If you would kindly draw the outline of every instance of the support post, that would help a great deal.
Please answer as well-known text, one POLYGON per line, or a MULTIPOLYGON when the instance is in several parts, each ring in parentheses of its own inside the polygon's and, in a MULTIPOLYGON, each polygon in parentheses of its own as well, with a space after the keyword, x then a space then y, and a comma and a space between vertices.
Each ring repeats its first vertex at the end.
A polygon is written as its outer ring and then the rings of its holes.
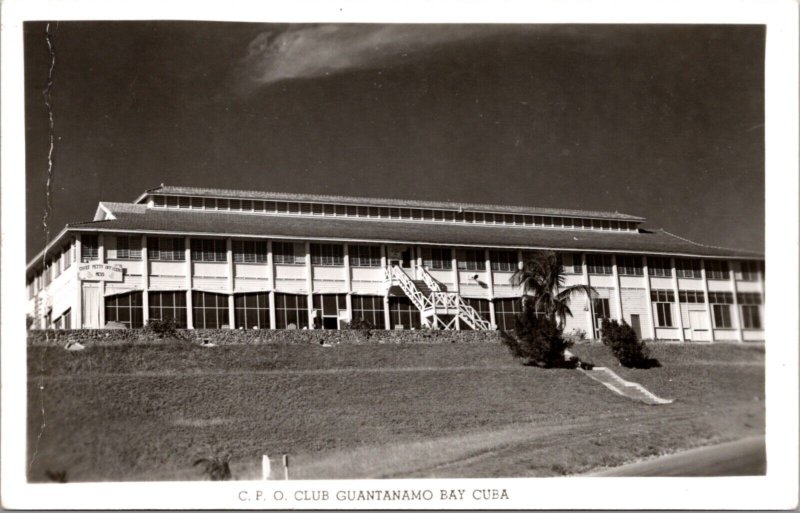
MULTIPOLYGON (((453 281, 453 292, 460 295, 460 289, 458 264, 456 254, 456 248, 451 248, 451 261, 453 281)), ((460 322, 460 316, 457 308, 456 310, 455 329, 459 330, 461 329, 460 322)))
POLYGON ((305 252, 305 269, 307 288, 307 307, 309 323, 308 328, 309 330, 314 329, 315 320, 313 316, 314 311, 313 296, 313 275, 311 257, 310 242, 306 241, 304 244, 305 252))
POLYGON ((190 237, 185 237, 184 241, 185 245, 185 259, 186 265, 185 269, 186 277, 186 309, 187 329, 194 329, 193 318, 192 278, 192 270, 191 245, 191 241, 190 237))
POLYGON ((490 251, 486 249, 484 250, 485 264, 485 269, 488 292, 489 300, 490 323, 493 325, 494 329, 497 329, 496 316, 494 301, 494 291, 493 272, 491 264, 490 251))
POLYGON ((622 309, 622 303, 620 283, 620 278, 619 276, 616 255, 612 254, 611 256, 612 260, 612 271, 614 284, 615 288, 614 291, 616 314, 617 322, 622 323, 624 319, 622 309))
POLYGON ((651 284, 647 258, 646 254, 642 256, 643 262, 643 270, 647 307, 648 317, 650 324, 650 335, 652 340, 656 340, 656 332, 651 293, 651 284))
POLYGON ((146 235, 141 236, 141 254, 142 276, 142 293, 143 323, 146 327, 149 321, 149 278, 150 274, 148 256, 148 239, 146 235))
MULTIPOLYGON (((388 293, 391 286, 391 281, 386 287, 384 294, 383 302, 384 318, 385 330, 391 330, 390 322, 391 320, 389 306, 389 298, 388 293)), ((385 276, 387 269, 386 245, 380 245, 380 250, 381 266, 384 271, 385 276)))
POLYGON ((349 254, 349 245, 345 242, 343 245, 343 257, 346 298, 346 311, 351 323, 353 322, 352 303, 352 295, 351 270, 349 254))
MULTIPOLYGON (((100 281, 99 284, 100 295, 98 305, 99 309, 98 316, 99 328, 104 329, 106 324, 105 315, 105 303, 106 281, 100 281)), ((100 264, 106 264, 105 245, 105 235, 101 232, 98 236, 98 260, 100 264)))
POLYGON ((709 299, 709 292, 705 264, 705 260, 701 259, 700 263, 701 267, 701 275, 704 298, 704 303, 709 332, 709 340, 714 343, 715 340, 713 319, 713 315, 709 299))
MULTIPOLYGON (((596 339, 596 333, 594 325, 594 316, 593 311, 594 309, 593 298, 587 294, 588 311, 589 315, 588 323, 590 339, 596 339)), ((583 282, 584 285, 591 286, 586 259, 586 254, 581 252, 581 259, 583 282)))
POLYGON ((675 302, 677 313, 677 323, 679 331, 679 339, 681 342, 685 342, 685 337, 679 292, 678 280, 676 270, 676 263, 674 257, 670 257, 670 261, 672 280, 674 296, 675 296, 675 302))
MULTIPOLYGON (((77 296, 75 301, 74 316, 76 330, 83 327, 82 304, 83 295, 82 292, 83 286, 82 282, 78 277, 77 269, 82 260, 82 235, 78 233, 75 240, 75 268, 77 288, 77 296)), ((34 280, 34 284, 38 283, 38 275, 34 280)), ((37 286, 37 290, 36 294, 38 295, 39 291, 37 286)), ((38 320, 38 312, 35 313, 38 320)))
POLYGON ((728 262, 729 270, 729 277, 731 286, 733 303, 733 315, 731 316, 735 323, 736 334, 738 342, 743 342, 743 334, 740 310, 738 300, 738 292, 736 280, 736 274, 731 261, 728 262))
POLYGON ((234 267, 232 245, 232 240, 229 236, 226 240, 226 257, 228 300, 228 305, 229 329, 235 329, 236 325, 234 301, 234 267))
POLYGON ((269 289, 269 325, 270 329, 276 329, 275 290, 275 274, 274 270, 273 247, 272 240, 267 240, 267 258, 269 289))

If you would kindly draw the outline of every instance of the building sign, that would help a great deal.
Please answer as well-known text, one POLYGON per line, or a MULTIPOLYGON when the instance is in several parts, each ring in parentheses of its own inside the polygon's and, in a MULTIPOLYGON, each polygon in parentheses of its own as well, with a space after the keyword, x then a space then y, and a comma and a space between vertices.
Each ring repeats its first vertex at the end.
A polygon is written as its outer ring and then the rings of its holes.
POLYGON ((78 280, 122 282, 124 269, 121 265, 89 263, 87 264, 78 265, 78 280))

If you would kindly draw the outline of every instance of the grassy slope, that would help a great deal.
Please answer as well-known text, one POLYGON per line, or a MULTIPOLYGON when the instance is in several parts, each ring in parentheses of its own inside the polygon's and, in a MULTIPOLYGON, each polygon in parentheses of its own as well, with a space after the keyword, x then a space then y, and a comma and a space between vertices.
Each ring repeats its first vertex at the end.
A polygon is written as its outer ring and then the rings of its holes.
MULTIPOLYGON (((68 470, 70 480, 196 479, 199 473, 190 463, 217 450, 231 452, 235 477, 258 477, 260 454, 292 454, 293 476, 310 478, 455 476, 476 477, 552 475, 576 472, 697 445, 763 432, 763 351, 753 347, 717 346, 654 346, 654 354, 665 366, 647 371, 615 370, 662 396, 676 398, 676 404, 654 408, 619 397, 576 371, 526 368, 513 361, 503 347, 493 344, 410 346, 237 346, 202 348, 177 344, 129 347, 94 347, 80 353, 68 353, 58 348, 29 348, 29 450, 35 443, 41 422, 39 380, 43 380, 47 424, 29 477, 41 481, 46 470, 68 470)), ((614 363, 603 347, 578 346, 572 351, 600 365, 614 363)))

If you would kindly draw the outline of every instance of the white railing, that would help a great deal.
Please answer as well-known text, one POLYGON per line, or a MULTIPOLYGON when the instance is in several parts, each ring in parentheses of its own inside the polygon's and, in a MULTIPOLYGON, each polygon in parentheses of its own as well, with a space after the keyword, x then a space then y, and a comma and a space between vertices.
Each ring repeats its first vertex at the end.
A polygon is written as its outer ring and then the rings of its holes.
MULTIPOLYGON (((469 325, 473 330, 487 330, 491 329, 491 324, 487 321, 471 306, 467 304, 459 294, 450 292, 435 292, 431 294, 431 303, 434 309, 437 314, 454 315, 454 319, 443 327, 448 330, 455 322, 455 317, 458 317, 469 325)), ((437 321, 441 322, 438 318, 437 321)))
POLYGON ((408 275, 397 264, 386 268, 386 278, 391 282, 397 282, 403 291, 420 311, 424 313, 431 309, 431 300, 423 294, 419 290, 408 275))
POLYGON ((418 274, 421 274, 423 280, 428 287, 432 292, 442 292, 441 286, 438 281, 434 279, 423 266, 417 266, 418 274))

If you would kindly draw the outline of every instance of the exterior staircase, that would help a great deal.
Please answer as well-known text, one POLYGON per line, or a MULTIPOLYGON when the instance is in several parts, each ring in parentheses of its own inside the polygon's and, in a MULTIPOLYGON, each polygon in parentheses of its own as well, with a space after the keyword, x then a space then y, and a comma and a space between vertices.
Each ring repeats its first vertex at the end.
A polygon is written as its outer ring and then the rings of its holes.
POLYGON ((424 325, 437 329, 455 329, 458 321, 464 322, 468 326, 474 330, 493 330, 492 324, 485 319, 472 307, 464 302, 459 294, 452 292, 447 292, 445 287, 433 278, 424 268, 418 267, 418 273, 422 276, 422 280, 412 280, 404 270, 398 264, 386 268, 387 287, 398 285, 421 313, 424 325))

